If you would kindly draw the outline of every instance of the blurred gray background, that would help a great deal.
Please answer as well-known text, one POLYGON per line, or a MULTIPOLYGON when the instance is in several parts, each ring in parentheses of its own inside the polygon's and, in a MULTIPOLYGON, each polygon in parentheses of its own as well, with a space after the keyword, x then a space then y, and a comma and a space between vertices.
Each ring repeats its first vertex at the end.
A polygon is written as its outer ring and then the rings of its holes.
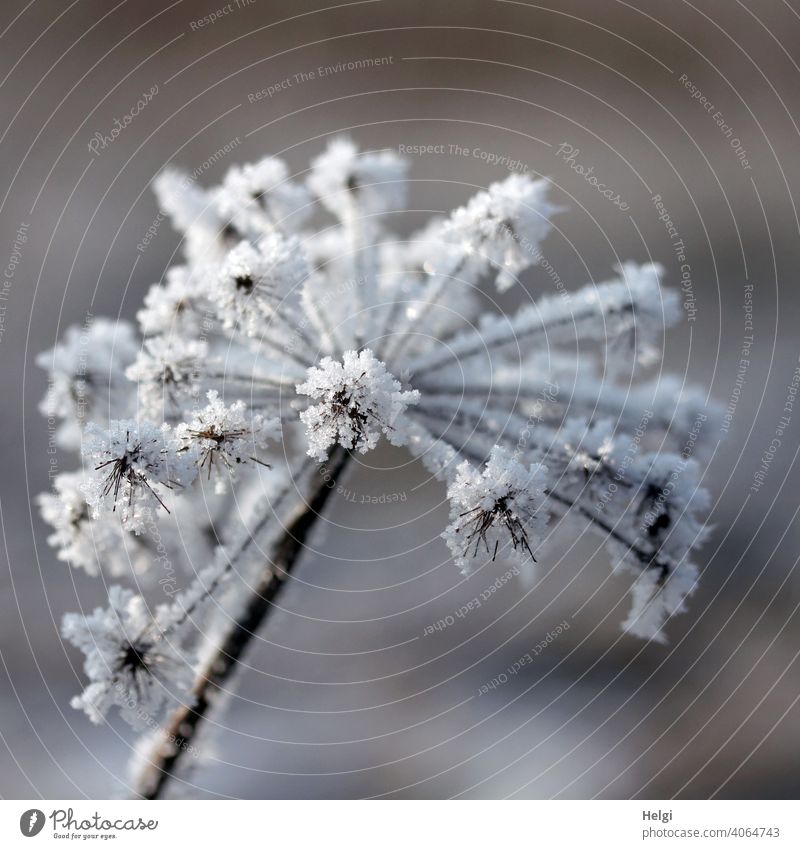
MULTIPOLYGON (((660 194, 686 245, 697 314, 670 333, 664 357, 671 369, 705 385, 726 406, 735 392, 744 327, 744 286, 754 284, 754 344, 731 429, 710 467, 715 533, 702 555, 703 582, 687 613, 669 624, 670 646, 643 645, 617 631, 627 607, 626 578, 608 578, 608 560, 591 537, 555 541, 536 590, 509 582, 482 608, 441 633, 423 637, 426 626, 453 613, 497 577, 484 572, 464 585, 438 537, 445 517, 441 491, 413 467, 388 485, 383 469, 402 459, 402 452, 380 452, 347 485, 359 495, 399 490, 407 499, 389 506, 337 500, 334 517, 355 530, 324 539, 325 555, 307 558, 238 680, 239 692, 217 713, 204 758, 177 793, 194 797, 502 797, 796 797, 800 789, 798 506, 798 408, 759 492, 748 491, 781 416, 800 350, 797 328, 800 4, 778 0, 640 0, 546 0, 542 3, 486 0, 387 0, 334 4, 315 0, 234 2, 213 25, 195 23, 226 4, 199 2, 5 0, 0 13, 1 217, 2 309, 2 568, 0 572, 0 794, 6 797, 104 797, 126 793, 126 765, 136 736, 119 721, 97 729, 67 704, 81 683, 80 656, 60 644, 57 624, 65 611, 102 602, 103 587, 55 560, 32 502, 53 469, 68 470, 75 460, 62 452, 48 453, 49 429, 35 408, 46 386, 33 357, 87 314, 133 317, 145 291, 170 265, 178 239, 165 223, 143 253, 136 248, 158 211, 148 183, 168 161, 193 171, 235 138, 235 148, 204 171, 203 182, 216 182, 230 164, 278 153, 300 174, 333 133, 347 131, 366 148, 451 144, 510 157, 553 180, 557 200, 568 207, 543 251, 569 287, 606 277, 617 258, 663 261, 669 286, 681 286, 681 272, 651 197, 660 194), (477 691, 566 619, 572 626, 506 686, 479 697, 477 691), (556 155, 564 142, 629 204, 625 212, 612 205, 556 155), (87 147, 156 84, 159 93, 113 143, 95 157, 87 147), (383 59, 368 69, 335 71, 301 83, 293 75, 366 58, 383 59), (271 96, 247 97, 287 79, 293 82, 271 96), (707 111, 686 81, 714 105, 707 111)), ((444 211, 508 172, 476 156, 414 156, 411 209, 444 211)), ((549 292, 547 275, 534 268, 524 280, 530 293, 549 292)), ((401 224, 409 232, 426 216, 411 210, 401 224)))

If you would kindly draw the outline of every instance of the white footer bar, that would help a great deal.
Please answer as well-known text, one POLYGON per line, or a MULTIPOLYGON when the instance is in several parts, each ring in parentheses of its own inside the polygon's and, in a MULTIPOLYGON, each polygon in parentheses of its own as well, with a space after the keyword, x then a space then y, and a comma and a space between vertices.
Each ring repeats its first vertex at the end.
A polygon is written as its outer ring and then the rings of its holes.
POLYGON ((800 804, 792 801, 679 801, 671 802, 611 801, 177 801, 146 802, 122 801, 0 801, 0 847, 21 846, 80 844, 155 847, 213 847, 235 849, 246 846, 309 847, 316 849, 426 849, 432 847, 452 849, 523 847, 600 849, 604 847, 663 846, 701 847, 738 846, 800 847, 800 804))

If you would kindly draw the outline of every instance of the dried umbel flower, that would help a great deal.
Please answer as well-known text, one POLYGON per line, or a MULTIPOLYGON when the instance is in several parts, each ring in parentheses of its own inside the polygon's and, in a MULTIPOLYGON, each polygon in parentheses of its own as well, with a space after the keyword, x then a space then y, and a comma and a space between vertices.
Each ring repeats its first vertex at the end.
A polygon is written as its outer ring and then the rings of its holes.
MULTIPOLYGON (((539 299, 505 316, 486 310, 478 293, 486 283, 508 289, 523 269, 537 265, 557 207, 548 199, 549 183, 515 173, 409 239, 394 239, 389 226, 404 203, 407 164, 390 151, 360 153, 350 140, 337 139, 314 161, 305 185, 292 180, 286 165, 272 158, 230 170, 220 187, 208 189, 171 170, 154 181, 159 202, 183 237, 185 260, 148 293, 139 316, 142 344, 128 325, 97 320, 38 360, 52 375, 44 411, 67 422, 69 445, 82 448, 85 468, 40 501, 60 557, 92 573, 109 558, 106 534, 139 534, 142 550, 152 552, 150 572, 174 561, 196 577, 151 616, 142 597, 112 588, 109 609, 67 618, 64 633, 86 652, 90 685, 76 703, 98 720, 114 704, 134 720, 141 707, 152 717, 167 691, 184 701, 165 722, 163 739, 188 739, 211 705, 210 693, 225 683, 297 560, 331 490, 330 481, 344 474, 352 454, 368 453, 383 440, 406 448, 446 487, 451 517, 443 536, 463 573, 492 568, 496 560, 542 561, 548 519, 559 517, 601 533, 617 569, 633 574, 633 609, 622 627, 642 638, 664 640, 664 621, 682 609, 698 578, 691 552, 707 533, 700 514, 708 507, 700 468, 688 454, 703 455, 704 424, 716 413, 699 390, 665 378, 630 385, 680 312, 675 294, 661 288, 659 265, 625 263, 608 282, 539 299), (335 216, 310 231, 311 213, 335 216), (613 377, 622 366, 632 373, 617 386, 613 377)), ((141 793, 156 795, 174 770, 181 752, 156 741, 141 793)))

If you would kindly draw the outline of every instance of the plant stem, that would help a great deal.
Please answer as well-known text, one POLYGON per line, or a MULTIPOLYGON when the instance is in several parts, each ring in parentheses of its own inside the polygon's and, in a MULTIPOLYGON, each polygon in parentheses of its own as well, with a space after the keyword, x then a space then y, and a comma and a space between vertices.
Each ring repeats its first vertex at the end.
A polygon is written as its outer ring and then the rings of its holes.
POLYGON ((305 543, 349 459, 349 453, 341 447, 335 447, 326 465, 328 473, 319 477, 319 483, 288 522, 274 549, 271 561, 263 571, 240 615, 223 636, 217 648, 203 664, 191 691, 191 705, 181 705, 174 710, 157 733, 157 738, 136 781, 135 794, 136 798, 156 799, 162 796, 170 780, 174 777, 183 757, 212 705, 214 696, 234 672, 241 657, 273 608, 273 604, 305 549, 305 543))

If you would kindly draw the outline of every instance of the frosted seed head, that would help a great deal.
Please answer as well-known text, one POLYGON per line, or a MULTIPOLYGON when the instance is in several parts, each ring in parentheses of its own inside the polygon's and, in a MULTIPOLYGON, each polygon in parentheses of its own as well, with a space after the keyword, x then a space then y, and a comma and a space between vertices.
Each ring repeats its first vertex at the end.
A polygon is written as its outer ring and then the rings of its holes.
POLYGON ((188 266, 177 266, 167 271, 165 282, 153 285, 144 298, 144 308, 136 312, 141 332, 146 336, 167 335, 196 337, 202 329, 202 315, 198 307, 203 295, 199 281, 188 266))
POLYGON ((405 205, 407 163, 390 150, 360 153, 356 145, 349 138, 339 137, 332 140, 325 151, 312 162, 312 169, 308 181, 309 187, 329 211, 341 218, 376 215, 400 209, 405 205))
POLYGON ((167 490, 189 485, 196 477, 197 471, 194 456, 189 452, 177 452, 169 426, 131 420, 114 420, 106 430, 93 425, 88 426, 82 452, 89 460, 92 467, 81 489, 95 518, 107 511, 119 513, 123 526, 135 532, 141 532, 154 518, 153 511, 159 507, 169 512, 165 499, 167 490))
POLYGON ((125 321, 114 322, 104 318, 93 318, 83 326, 72 326, 66 332, 62 340, 52 349, 37 355, 36 364, 49 372, 49 387, 39 408, 45 416, 64 420, 56 435, 59 444, 67 448, 79 448, 82 429, 89 420, 104 422, 109 410, 121 415, 132 411, 131 393, 124 376, 124 370, 135 358, 139 349, 133 326, 125 321))
POLYGON ((140 406, 144 414, 155 419, 172 415, 195 395, 197 379, 208 354, 207 343, 199 341, 187 340, 175 334, 168 337, 155 337, 145 340, 144 347, 133 364, 126 371, 127 378, 138 384, 140 406))
POLYGON ((268 465, 257 456, 267 445, 269 441, 280 439, 280 421, 257 414, 248 414, 246 404, 240 400, 229 406, 225 405, 215 390, 207 393, 208 404, 188 423, 182 423, 175 427, 179 453, 190 452, 195 457, 200 476, 209 480, 215 477, 215 491, 219 494, 227 493, 227 482, 235 479, 238 471, 243 466, 254 464, 268 465))
POLYGON ((161 211, 168 216, 173 226, 183 236, 183 251, 190 263, 218 262, 232 237, 241 237, 232 225, 223 221, 214 209, 211 194, 201 187, 193 176, 172 168, 167 168, 156 177, 152 185, 161 211))
POLYGON ((136 728, 152 725, 165 700, 172 694, 180 697, 187 691, 191 681, 191 666, 181 655, 178 645, 161 634, 142 597, 118 586, 112 586, 109 592, 109 607, 97 609, 87 617, 69 613, 63 620, 62 635, 85 653, 84 669, 90 681, 82 694, 73 698, 71 706, 84 710, 93 722, 100 724, 112 706, 117 705, 125 719, 136 728))
POLYGON ((309 274, 308 262, 297 238, 286 238, 276 231, 265 235, 256 245, 246 241, 241 242, 228 253, 208 294, 225 329, 241 328, 247 335, 256 336, 265 331, 273 314, 309 274))
POLYGON ((456 246, 461 246, 465 257, 470 257, 478 272, 492 266, 496 274, 496 286, 502 291, 513 285, 519 272, 540 261, 539 245, 551 229, 551 217, 559 210, 545 199, 550 184, 545 180, 535 180, 522 174, 513 174, 504 180, 490 185, 488 189, 475 195, 465 206, 454 211, 450 218, 443 223, 441 230, 444 240, 456 246))
POLYGON ((393 445, 404 445, 408 439, 402 416, 408 405, 417 403, 420 394, 414 390, 403 391, 400 384, 373 355, 369 348, 359 352, 346 351, 341 362, 326 356, 317 367, 309 368, 305 382, 297 386, 297 392, 318 401, 300 414, 301 421, 305 424, 309 444, 308 455, 324 460, 328 450, 334 443, 364 453, 376 446, 382 433, 393 445))
POLYGON ((306 187, 290 181, 288 168, 283 161, 273 157, 266 157, 258 162, 230 168, 226 174, 222 184, 213 194, 215 208, 222 219, 230 222, 241 233, 255 239, 273 229, 285 230, 288 226, 296 231, 311 212, 310 195, 306 187))
POLYGON ((457 476, 447 492, 451 503, 450 523, 442 535, 454 556, 455 562, 467 575, 488 561, 494 561, 497 557, 510 558, 522 563, 536 561, 534 554, 547 521, 544 503, 546 468, 536 462, 525 468, 506 449, 495 447, 481 472, 465 461, 459 468, 457 476))

